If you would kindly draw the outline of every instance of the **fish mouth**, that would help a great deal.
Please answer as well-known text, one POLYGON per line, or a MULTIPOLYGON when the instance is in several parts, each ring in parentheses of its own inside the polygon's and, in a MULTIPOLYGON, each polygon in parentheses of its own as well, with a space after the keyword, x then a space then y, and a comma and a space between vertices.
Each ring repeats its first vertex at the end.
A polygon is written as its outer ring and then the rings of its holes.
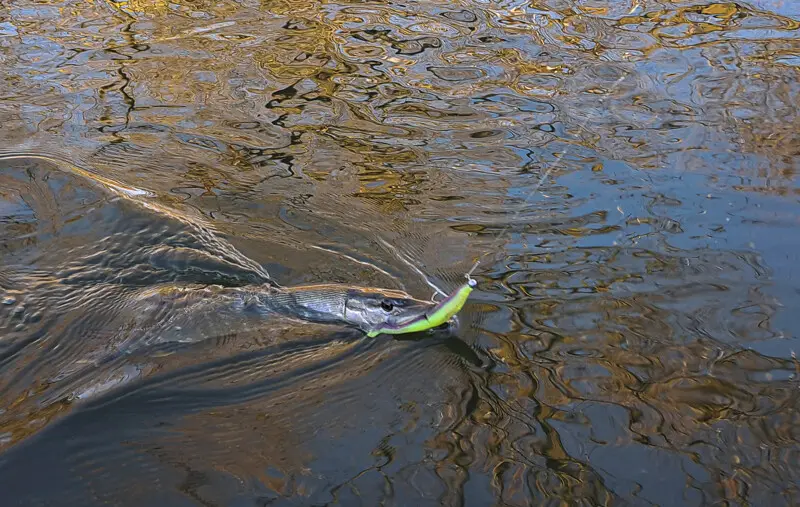
POLYGON ((405 327, 417 322, 425 322, 429 321, 429 314, 437 308, 434 303, 421 302, 418 307, 413 310, 408 312, 408 314, 399 316, 384 323, 383 325, 388 327, 399 328, 405 327))
POLYGON ((419 309, 421 310, 416 314, 405 316, 407 317, 398 319, 394 322, 388 322, 385 324, 395 327, 404 327, 415 322, 422 321, 428 321, 428 313, 435 305, 428 305, 419 309))
POLYGON ((435 327, 424 330, 405 333, 394 334, 390 335, 392 339, 398 341, 417 341, 435 339, 445 339, 453 336, 454 333, 458 328, 457 322, 451 319, 450 321, 435 327))
MULTIPOLYGON (((386 322, 381 326, 384 330, 389 329, 401 329, 419 322, 430 322, 428 312, 435 308, 436 305, 430 305, 425 311, 417 315, 411 316, 405 319, 396 321, 392 323, 386 322)), ((398 335, 403 334, 419 335, 423 333, 432 332, 441 332, 458 330, 458 320, 456 316, 452 316, 448 321, 436 326, 432 326, 424 330, 416 331, 411 331, 407 333, 398 333, 398 335)))

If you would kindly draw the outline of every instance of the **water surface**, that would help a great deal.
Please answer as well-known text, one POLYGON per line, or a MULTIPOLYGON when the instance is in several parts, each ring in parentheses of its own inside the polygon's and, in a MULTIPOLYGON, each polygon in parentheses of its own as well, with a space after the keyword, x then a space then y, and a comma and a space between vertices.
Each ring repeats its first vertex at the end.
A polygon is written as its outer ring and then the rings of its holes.
POLYGON ((309 2, 305 1, 19 0, 0 8, 0 485, 5 505, 795 505, 800 503, 800 290, 800 186, 800 7, 789 0, 735 2, 628 0, 309 2), (173 340, 147 329, 176 315, 147 305, 149 295, 163 286, 339 283, 403 289, 426 300, 434 291, 412 265, 445 291, 455 287, 477 259, 479 288, 451 332, 367 339, 357 330, 278 319, 238 318, 209 309, 180 317, 185 339, 173 340))

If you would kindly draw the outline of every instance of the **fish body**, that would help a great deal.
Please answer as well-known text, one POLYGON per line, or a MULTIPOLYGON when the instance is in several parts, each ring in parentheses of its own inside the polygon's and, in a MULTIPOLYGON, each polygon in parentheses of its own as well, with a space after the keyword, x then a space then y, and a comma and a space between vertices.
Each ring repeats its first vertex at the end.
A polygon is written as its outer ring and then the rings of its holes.
POLYGON ((381 334, 400 334, 424 331, 445 324, 462 308, 474 287, 474 283, 467 283, 438 303, 418 300, 403 291, 360 287, 337 284, 325 284, 280 288, 265 286, 250 286, 231 288, 216 286, 165 286, 149 290, 139 301, 144 304, 138 309, 133 304, 134 318, 139 321, 135 328, 148 329, 150 337, 171 340, 167 335, 188 328, 198 331, 203 328, 212 333, 212 328, 229 326, 231 322, 246 316, 256 317, 256 323, 271 313, 316 323, 341 324, 358 328, 371 337, 381 334))

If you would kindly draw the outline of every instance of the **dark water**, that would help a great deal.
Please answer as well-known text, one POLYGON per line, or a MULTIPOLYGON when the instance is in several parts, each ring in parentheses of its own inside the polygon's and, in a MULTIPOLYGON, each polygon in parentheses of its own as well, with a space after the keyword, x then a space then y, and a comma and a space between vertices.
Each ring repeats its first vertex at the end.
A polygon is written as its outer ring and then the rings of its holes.
POLYGON ((337 2, 292 1, 20 0, 0 5, 0 462, 1 505, 465 505, 800 505, 800 254, 800 114, 800 4, 791 0, 736 2, 624 0, 337 2), (148 313, 147 297, 164 285, 341 282, 400 289, 426 299, 433 291, 409 263, 448 291, 479 258, 478 288, 453 332, 367 340, 357 330, 278 319, 225 318, 212 309, 181 317, 191 339, 171 341, 148 331, 148 324, 175 315, 148 313))

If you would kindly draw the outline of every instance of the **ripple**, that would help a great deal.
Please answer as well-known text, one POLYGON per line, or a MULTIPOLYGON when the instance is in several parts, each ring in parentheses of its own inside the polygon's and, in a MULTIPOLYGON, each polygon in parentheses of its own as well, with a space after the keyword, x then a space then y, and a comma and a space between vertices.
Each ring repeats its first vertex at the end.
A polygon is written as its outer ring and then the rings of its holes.
POLYGON ((465 81, 476 80, 486 76, 486 72, 481 69, 469 67, 428 67, 428 71, 432 73, 437 77, 446 81, 465 81))
POLYGON ((477 22, 478 18, 473 12, 463 9, 459 11, 450 11, 442 12, 441 16, 454 21, 458 21, 468 23, 472 23, 477 22))

